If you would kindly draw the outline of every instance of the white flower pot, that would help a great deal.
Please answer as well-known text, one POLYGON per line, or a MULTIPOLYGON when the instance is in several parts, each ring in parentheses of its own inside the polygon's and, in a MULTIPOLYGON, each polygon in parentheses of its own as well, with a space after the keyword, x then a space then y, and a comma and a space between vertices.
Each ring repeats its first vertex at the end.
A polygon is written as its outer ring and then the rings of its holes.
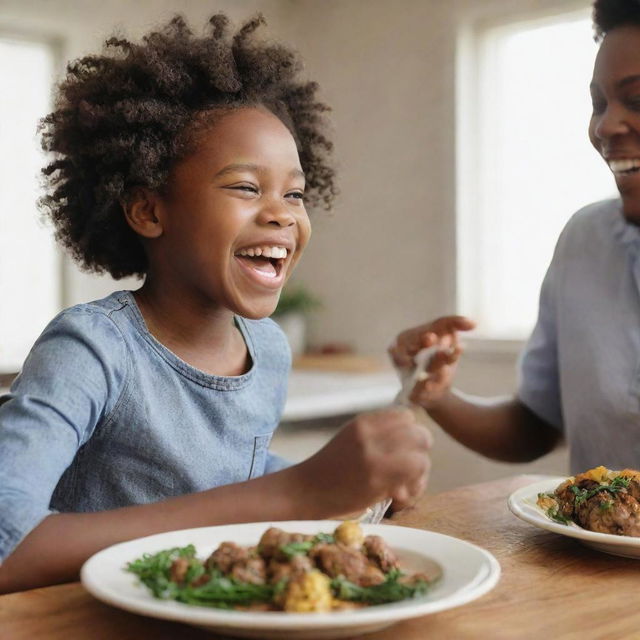
POLYGON ((292 312, 272 317, 280 325, 288 340, 293 357, 303 354, 306 348, 306 319, 304 313, 292 312))

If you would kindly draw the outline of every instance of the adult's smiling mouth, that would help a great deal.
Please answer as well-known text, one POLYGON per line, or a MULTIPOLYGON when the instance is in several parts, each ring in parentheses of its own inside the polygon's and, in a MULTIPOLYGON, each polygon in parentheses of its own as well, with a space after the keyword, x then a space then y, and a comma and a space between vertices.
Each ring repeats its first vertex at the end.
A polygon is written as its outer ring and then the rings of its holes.
POLYGON ((239 249, 234 255, 243 267, 246 273, 260 282, 272 286, 279 286, 284 271, 284 267, 289 251, 287 248, 277 245, 260 245, 251 247, 239 249))
POLYGON ((612 159, 608 160, 608 165, 610 169, 616 177, 621 176, 628 176, 638 172, 640 169, 640 158, 625 158, 623 159, 612 159))

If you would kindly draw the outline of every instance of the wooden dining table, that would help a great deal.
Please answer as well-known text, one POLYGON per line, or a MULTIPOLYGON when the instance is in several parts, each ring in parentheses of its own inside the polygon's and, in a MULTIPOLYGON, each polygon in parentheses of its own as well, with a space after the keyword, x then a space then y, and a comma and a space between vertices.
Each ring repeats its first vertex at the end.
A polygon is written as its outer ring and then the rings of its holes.
MULTIPOLYGON (((477 600, 456 608, 402 622, 365 636, 368 640, 489 639, 640 639, 640 560, 619 557, 592 550, 574 539, 540 529, 519 520, 508 511, 507 498, 514 490, 541 479, 540 475, 520 475, 486 483, 465 486, 438 494, 425 494, 414 507, 395 515, 388 523, 444 533, 474 543, 490 551, 503 568, 500 580, 494 589, 477 600)), ((0 596, 0 639, 5 640, 206 640, 213 640, 222 636, 185 625, 136 615, 111 607, 96 600, 77 582, 0 596)))

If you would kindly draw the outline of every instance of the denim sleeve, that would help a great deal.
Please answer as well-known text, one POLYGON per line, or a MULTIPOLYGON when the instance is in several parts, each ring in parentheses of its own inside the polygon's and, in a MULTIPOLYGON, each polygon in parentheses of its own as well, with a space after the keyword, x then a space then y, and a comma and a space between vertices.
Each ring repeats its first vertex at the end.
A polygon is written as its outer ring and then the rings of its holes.
POLYGON ((0 562, 6 558, 28 533, 52 512, 49 507, 51 496, 61 476, 72 461, 78 450, 91 436, 96 426, 113 408, 124 385, 127 357, 123 338, 111 320, 104 314, 74 309, 61 314, 50 323, 33 347, 9 393, 0 398, 0 562))
POLYGON ((559 430, 563 430, 563 422, 560 392, 556 322, 556 292, 559 275, 559 253, 558 248, 541 288, 537 323, 528 341, 519 363, 519 374, 518 397, 528 408, 541 418, 559 430))
POLYGON ((286 468, 292 465, 292 463, 279 455, 268 452, 265 467, 265 474, 276 472, 286 468))

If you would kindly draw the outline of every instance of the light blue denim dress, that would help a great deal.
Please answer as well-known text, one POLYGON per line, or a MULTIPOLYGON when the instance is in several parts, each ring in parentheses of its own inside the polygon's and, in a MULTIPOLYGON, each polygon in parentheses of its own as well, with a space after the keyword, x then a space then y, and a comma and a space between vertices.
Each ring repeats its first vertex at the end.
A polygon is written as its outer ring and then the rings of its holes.
POLYGON ((89 512, 154 501, 242 481, 283 468, 288 463, 267 451, 284 406, 291 356, 285 336, 273 321, 236 318, 253 362, 249 372, 235 378, 210 375, 191 367, 157 341, 148 331, 131 292, 119 290, 105 299, 67 309, 51 322, 35 344, 9 394, 0 398, 0 560, 4 559, 41 520, 52 512, 89 512))

